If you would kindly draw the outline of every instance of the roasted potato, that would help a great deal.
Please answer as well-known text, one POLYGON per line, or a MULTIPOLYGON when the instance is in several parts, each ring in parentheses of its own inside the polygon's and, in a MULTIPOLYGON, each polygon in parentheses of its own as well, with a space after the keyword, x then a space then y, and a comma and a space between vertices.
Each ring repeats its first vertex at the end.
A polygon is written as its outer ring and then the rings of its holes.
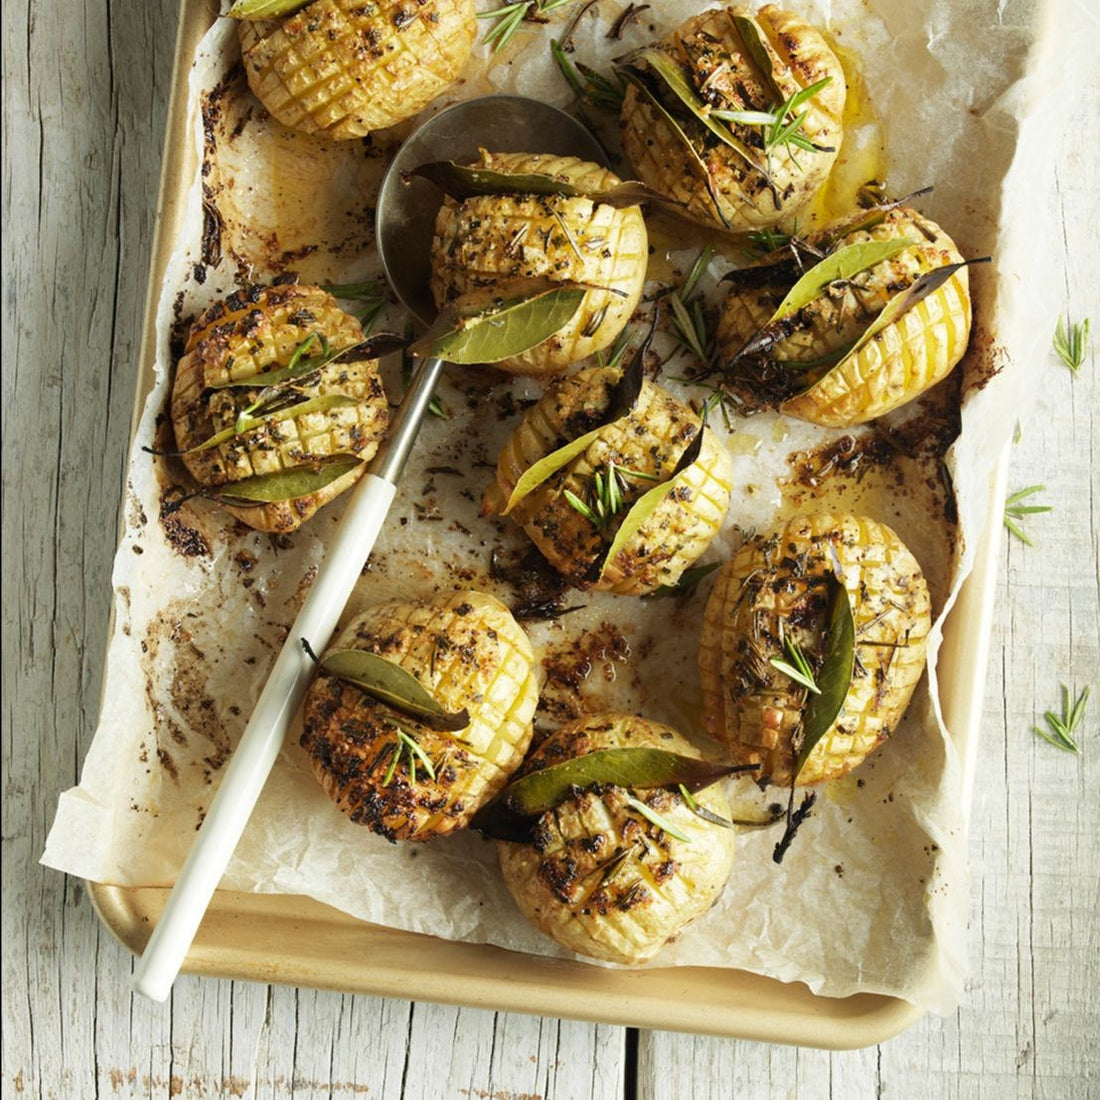
POLYGON ((776 533, 750 541, 720 570, 705 609, 699 659, 706 730, 729 743, 735 764, 761 764, 760 776, 777 785, 790 785, 808 691, 771 662, 789 658, 782 639, 790 637, 808 654, 822 654, 825 610, 820 579, 835 574, 848 593, 855 625, 855 664, 848 691, 837 718, 810 753, 796 779, 797 785, 811 785, 839 778, 852 770, 889 736, 901 718, 924 668, 927 636, 931 626, 929 591, 917 561, 890 528, 867 517, 825 513, 795 517, 776 533))
POLYGON ((474 812, 497 793, 521 761, 530 741, 539 689, 533 652, 526 634, 503 605, 486 594, 464 590, 432 603, 389 603, 372 608, 351 623, 329 650, 355 648, 378 654, 412 673, 447 712, 469 711, 469 725, 454 733, 435 729, 373 698, 353 683, 321 671, 306 694, 301 743, 312 759, 315 774, 326 791, 352 820, 393 841, 400 839, 426 841, 465 826, 474 812))
POLYGON ((238 24, 241 49, 249 86, 264 106, 280 123, 295 129, 335 139, 358 138, 416 115, 455 81, 468 58, 477 32, 473 0, 315 0, 283 20, 243 20, 238 24))
MULTIPOLYGON (((503 877, 518 907, 535 926, 568 949, 598 959, 627 965, 646 961, 715 903, 728 880, 734 861, 734 832, 699 816, 677 791, 667 789, 633 790, 612 785, 579 792, 538 820, 531 843, 497 842, 503 877), (674 837, 629 803, 633 798, 686 838, 674 837)), ((612 714, 583 718, 561 728, 538 747, 524 766, 525 773, 604 748, 653 747, 697 757, 694 747, 669 727, 630 715, 612 714)), ((721 786, 715 784, 692 797, 713 814, 729 818, 729 801, 721 786)))
POLYGON ((790 416, 831 427, 847 427, 878 417, 911 400, 947 375, 964 355, 970 336, 971 308, 967 267, 961 267, 942 285, 853 353, 844 355, 894 296, 903 293, 924 273, 963 261, 952 241, 939 226, 908 206, 889 210, 875 227, 847 232, 827 229, 813 241, 828 255, 841 248, 871 241, 913 240, 911 247, 849 278, 837 279, 783 323, 783 336, 759 355, 739 356, 748 341, 766 324, 802 272, 786 263, 763 269, 750 267, 732 275, 732 288, 722 308, 718 331, 719 362, 725 362, 725 383, 752 407, 777 407, 790 416))
MULTIPOLYGON (((701 555, 720 528, 732 491, 732 459, 711 431, 704 432, 700 456, 681 474, 681 483, 666 496, 599 576, 600 566, 632 504, 657 483, 667 480, 701 426, 700 418, 688 406, 647 380, 629 414, 603 427, 586 449, 525 497, 508 513, 528 534, 545 558, 574 584, 624 595, 641 595, 671 584, 701 555), (596 477, 615 477, 619 510, 610 509, 602 523, 598 512, 607 495, 600 492, 596 477), (581 510, 565 494, 581 502, 581 510), (597 518, 584 514, 587 507, 597 518)), ((503 509, 523 473, 542 458, 601 424, 620 373, 614 368, 588 368, 552 384, 541 400, 526 413, 498 460, 496 484, 489 498, 503 509)))
POLYGON ((641 180, 683 205, 693 219, 740 231, 761 229, 792 218, 825 182, 841 146, 846 83, 842 67, 821 33, 793 14, 770 5, 753 14, 741 7, 714 8, 693 17, 653 47, 696 99, 696 109, 689 109, 661 78, 642 52, 623 59, 622 70, 630 77, 621 113, 621 134, 624 151, 641 180), (790 122, 805 110, 806 114, 795 141, 773 141, 781 127, 727 120, 723 122, 739 149, 719 137, 704 123, 712 111, 777 113, 794 95, 827 78, 829 82, 783 118, 790 122), (763 72, 734 18, 753 17, 771 72, 763 72))
POLYGON ((365 339, 359 322, 340 308, 333 297, 316 287, 284 282, 269 287, 250 286, 209 307, 194 323, 176 370, 171 399, 171 417, 178 449, 191 476, 214 495, 232 495, 234 485, 258 476, 313 466, 338 454, 357 457, 362 463, 322 487, 293 497, 252 505, 222 505, 232 514, 256 529, 284 533, 294 530, 324 504, 354 484, 377 449, 388 425, 388 405, 375 360, 349 358, 328 363, 283 388, 277 399, 292 408, 314 398, 351 399, 329 408, 317 408, 289 419, 266 420, 246 431, 233 433, 239 417, 262 397, 266 384, 240 385, 288 365, 297 353, 301 362, 319 356, 327 343, 331 350, 350 349, 365 339), (230 436, 214 447, 196 449, 222 432, 230 436))
MULTIPOLYGON (((458 202, 448 197, 437 216, 432 252, 432 293, 440 309, 467 295, 540 277, 590 288, 571 320, 554 335, 525 352, 492 364, 501 369, 523 374, 554 373, 612 344, 627 324, 640 298, 648 260, 648 240, 639 206, 616 207, 584 197, 521 195, 482 195, 458 202)), ((573 157, 516 153, 483 153, 476 166, 509 175, 532 173, 549 175, 583 190, 608 191, 620 182, 610 171, 573 157)))

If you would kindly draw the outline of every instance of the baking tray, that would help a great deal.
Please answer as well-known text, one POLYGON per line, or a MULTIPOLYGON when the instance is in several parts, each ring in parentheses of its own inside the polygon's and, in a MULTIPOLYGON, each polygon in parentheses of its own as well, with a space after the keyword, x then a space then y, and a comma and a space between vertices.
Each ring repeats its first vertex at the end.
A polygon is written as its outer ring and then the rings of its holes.
MULTIPOLYGON (((304 896, 216 892, 182 969, 189 973, 387 996, 604 1023, 836 1049, 853 1049, 881 1043, 914 1023, 923 1011, 901 998, 867 993, 837 999, 817 996, 807 987, 726 968, 682 967, 615 971, 574 961, 516 953, 495 946, 448 941, 371 924, 304 896)), ((997 508, 992 507, 970 573, 946 621, 939 659, 941 708, 962 762, 965 806, 971 801, 1001 537, 997 508)), ((139 364, 155 361, 157 303, 174 241, 179 235, 188 185, 197 167, 186 91, 191 62, 200 40, 220 11, 213 0, 182 0, 139 364)), ((87 887, 97 914, 119 941, 136 954, 142 952, 167 900, 168 887, 128 887, 88 882, 87 887)), ((132 437, 153 382, 151 370, 141 369, 135 398, 132 437)), ((989 502, 1003 500, 1007 463, 1003 455, 993 474, 989 502)))

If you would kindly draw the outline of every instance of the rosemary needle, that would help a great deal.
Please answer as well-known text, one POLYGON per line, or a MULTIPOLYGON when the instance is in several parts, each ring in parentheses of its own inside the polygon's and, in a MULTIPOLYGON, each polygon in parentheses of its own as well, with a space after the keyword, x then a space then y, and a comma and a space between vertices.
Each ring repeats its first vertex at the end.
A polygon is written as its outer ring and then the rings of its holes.
POLYGON ((1045 730, 1037 724, 1033 726, 1034 733, 1056 747, 1068 752, 1077 753, 1081 750, 1073 736, 1081 725, 1090 690, 1087 685, 1071 702, 1071 693, 1064 683, 1062 689, 1062 713, 1059 717, 1054 711, 1045 711, 1044 718, 1048 728, 1045 730))
POLYGON ((784 648, 790 658, 789 662, 777 657, 770 658, 770 663, 776 668, 814 694, 822 694, 817 684, 811 667, 800 645, 787 634, 783 639, 784 648))
POLYGON ((1068 317, 1059 317, 1052 343, 1055 351, 1066 366, 1072 373, 1077 374, 1083 362, 1087 351, 1090 322, 1088 318, 1079 323, 1071 323, 1068 317))
POLYGON ((1021 503, 1027 498, 1039 492, 1045 491, 1045 485, 1033 485, 1017 491, 1006 498, 1003 519, 1004 525, 1014 536, 1027 545, 1034 545, 1032 540, 1021 525, 1025 516, 1049 512, 1053 510, 1051 506, 1021 503))
POLYGON ((573 0, 514 0, 494 10, 477 14, 477 18, 494 21, 494 24, 485 36, 485 43, 491 47, 494 53, 498 52, 507 44, 524 21, 544 21, 539 18, 573 0))

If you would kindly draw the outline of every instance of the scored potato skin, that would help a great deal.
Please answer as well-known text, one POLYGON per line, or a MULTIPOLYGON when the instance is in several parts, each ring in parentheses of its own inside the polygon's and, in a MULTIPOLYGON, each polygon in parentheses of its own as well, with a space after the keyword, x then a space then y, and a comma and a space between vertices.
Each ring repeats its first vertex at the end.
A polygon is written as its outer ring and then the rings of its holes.
MULTIPOLYGON (((802 130, 812 142, 835 151, 822 152, 773 147, 765 159, 774 189, 761 172, 695 122, 687 124, 692 133, 707 134, 702 160, 708 171, 705 175, 665 118, 633 84, 628 85, 621 114, 621 133, 624 150, 640 179, 684 205, 692 217, 704 223, 724 225, 737 231, 770 227, 795 214, 824 182, 842 143, 846 82, 842 67, 822 35, 796 15, 769 5, 754 14, 780 64, 773 69, 779 87, 787 97, 830 75, 833 80, 802 107, 809 111, 802 130)), ((759 72, 748 57, 730 14, 753 14, 738 6, 703 11, 656 45, 681 66, 688 64, 695 90, 714 107, 737 110, 770 110, 775 108, 759 72)), ((759 128, 735 124, 734 134, 764 159, 759 128)))
POLYGON ((854 613, 857 664, 845 702, 835 723, 812 751, 796 780, 799 786, 826 782, 847 774, 888 737, 901 719, 924 668, 927 636, 931 625, 929 588, 916 561, 892 529, 870 518, 844 514, 823 513, 795 517, 776 533, 750 541, 720 570, 705 609, 699 656, 705 729, 729 743, 734 764, 761 764, 761 776, 778 785, 789 785, 794 755, 792 739, 799 727, 806 691, 770 663, 772 657, 787 659, 780 640, 780 619, 807 652, 819 652, 824 606, 813 594, 812 578, 836 572, 837 561, 854 613))
MULTIPOLYGON (((715 903, 729 878, 735 855, 733 831, 703 820, 689 808, 679 793, 667 789, 631 790, 610 786, 577 794, 538 820, 532 843, 497 842, 503 877, 518 907, 537 928, 568 949, 587 956, 625 965, 643 963, 715 903), (692 839, 688 843, 664 832, 625 802, 630 794, 692 839)), ((698 751, 670 727, 631 715, 611 714, 580 719, 560 728, 538 747, 523 767, 525 773, 605 748, 652 747, 695 757, 698 751)), ((694 794, 696 801, 718 815, 729 818, 729 800, 719 784, 694 794)))
MULTIPOLYGON (((743 361, 725 371, 725 383, 746 402, 759 408, 774 403, 785 413, 826 427, 848 427, 876 418, 913 399, 946 376, 962 358, 968 344, 972 317, 967 268, 960 268, 944 284, 886 328, 855 355, 847 356, 806 392, 786 397, 783 390, 797 384, 798 376, 784 364, 808 363, 855 341, 895 295, 901 293, 926 272, 963 261, 954 243, 941 227, 912 208, 903 206, 887 212, 881 225, 836 236, 837 228, 828 226, 815 240, 828 240, 833 248, 901 238, 911 238, 916 244, 843 282, 838 282, 790 317, 790 332, 769 351, 766 361, 743 361)), ((788 284, 740 285, 736 276, 721 311, 717 336, 720 362, 730 363, 749 339, 766 324, 798 276, 792 273, 788 284)))
MULTIPOLYGON (((682 486, 671 492, 605 570, 601 580, 590 576, 594 564, 606 551, 610 542, 563 495, 567 489, 584 500, 592 475, 609 461, 633 470, 667 477, 700 427, 700 418, 685 404, 646 379, 632 411, 619 421, 604 426, 587 450, 529 494, 509 514, 527 533, 549 563, 576 585, 627 595, 642 595, 662 585, 672 585, 703 552, 719 530, 732 493, 732 460, 711 431, 705 433, 700 457, 684 472, 682 486)), ((498 461, 496 498, 506 502, 524 471, 568 440, 577 438, 599 425, 620 372, 597 366, 556 381, 528 412, 508 441, 498 461)), ((645 493, 654 483, 627 477, 625 518, 631 502, 645 493)))
MULTIPOLYGON (((268 287, 252 285, 212 305, 194 321, 175 375, 171 399, 171 416, 178 450, 185 451, 233 425, 237 415, 260 391, 246 387, 210 390, 230 379, 243 380, 287 364, 296 350, 311 333, 323 334, 333 350, 350 347, 364 339, 358 320, 343 311, 332 296, 317 287, 285 282, 268 287)), ((375 453, 388 424, 388 404, 375 360, 332 363, 321 368, 319 379, 302 394, 302 400, 325 394, 342 394, 355 398, 358 404, 314 412, 293 419, 262 425, 213 448, 182 455, 183 463, 198 483, 207 488, 226 488, 243 478, 309 464, 309 460, 336 454, 354 454, 367 462, 375 453)), ((297 498, 253 507, 222 506, 229 512, 256 529, 280 533, 293 531, 323 505, 354 484, 366 467, 358 467, 317 491, 297 498)), ((318 340, 308 354, 320 352, 318 340)))
POLYGON ((275 118, 288 127, 334 139, 359 138, 414 116, 457 79, 469 56, 477 32, 473 0, 316 0, 284 20, 240 21, 238 30, 245 69, 251 90, 275 118))
MULTIPOLYGON (((588 291, 571 321, 550 338, 522 354, 491 364, 499 369, 530 375, 554 373, 612 344, 625 327, 640 299, 648 261, 648 238, 639 206, 617 208, 585 198, 554 196, 476 196, 460 203, 448 198, 437 215, 432 251, 432 293, 440 309, 466 294, 520 279, 544 277, 554 281, 601 288, 588 291)), ((491 153, 483 150, 476 166, 507 174, 538 173, 552 176, 586 190, 609 190, 622 181, 598 165, 572 157, 521 153, 491 153)))
POLYGON ((465 826, 472 815, 501 789, 529 746, 539 690, 534 655, 527 637, 505 606, 483 592, 461 591, 433 603, 389 603, 372 608, 352 622, 333 643, 332 649, 358 648, 379 654, 413 673, 447 711, 469 710, 470 725, 455 733, 437 731, 378 702, 351 683, 321 671, 306 694, 301 744, 310 755, 318 781, 350 819, 391 840, 429 840, 465 826), (415 786, 405 760, 398 763, 388 784, 384 783, 398 740, 396 725, 414 737, 434 763, 435 780, 418 764, 415 786))

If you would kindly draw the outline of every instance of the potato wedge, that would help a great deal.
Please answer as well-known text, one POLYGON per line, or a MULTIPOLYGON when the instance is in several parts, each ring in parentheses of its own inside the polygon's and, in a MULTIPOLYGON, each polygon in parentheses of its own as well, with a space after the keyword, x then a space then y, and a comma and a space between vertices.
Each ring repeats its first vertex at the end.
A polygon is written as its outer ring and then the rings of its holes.
MULTIPOLYGON (((457 202, 448 198, 438 214, 432 250, 432 293, 441 308, 467 295, 537 277, 589 287, 572 319, 551 337, 524 352, 492 364, 499 369, 532 375, 554 373, 612 344, 626 326, 640 298, 648 260, 648 238, 639 206, 619 208, 584 197, 483 195, 457 202)), ((571 157, 517 153, 494 154, 484 150, 476 166, 509 175, 529 173, 548 175, 583 189, 606 192, 620 182, 614 174, 594 164, 571 157)))
MULTIPOLYGON (((621 133, 624 150, 640 179, 683 205, 694 220, 741 231, 770 227, 798 213, 827 178, 841 145, 846 86, 843 69, 821 33, 795 15, 770 5, 753 14, 743 7, 714 8, 690 19, 654 47, 695 96, 703 111, 777 112, 777 92, 787 99, 826 78, 830 81, 785 119, 789 121, 805 110, 801 131, 810 148, 783 142, 768 145, 770 126, 723 121, 741 149, 731 147, 706 127, 654 74, 652 65, 640 61, 638 78, 628 85, 621 113, 621 133), (752 18, 771 63, 770 73, 762 72, 734 19, 752 18)), ((628 57, 625 71, 633 71, 628 57)))
MULTIPOLYGON (((732 459, 710 431, 704 433, 701 454, 681 475, 678 483, 600 573, 601 565, 633 503, 657 483, 666 481, 702 423, 689 407, 647 379, 629 415, 603 426, 586 450, 523 498, 508 514, 522 526, 544 557, 574 584, 624 595, 643 595, 662 585, 673 585, 718 533, 732 493, 732 459), (565 493, 596 509, 596 476, 607 476, 610 463, 614 463, 622 507, 602 525, 585 515, 565 493)), ((552 384, 540 401, 527 412, 498 459, 495 500, 506 503, 524 472, 567 441, 578 438, 601 423, 620 372, 612 368, 588 368, 552 384)))
POLYGON ((252 91, 279 123, 304 132, 335 139, 354 139, 413 117, 457 79, 470 54, 477 31, 473 0, 316 0, 283 20, 239 22, 239 35, 244 66, 252 91))
POLYGON ((300 361, 320 356, 326 340, 332 350, 350 348, 365 339, 359 322, 340 308, 333 297, 316 287, 284 282, 268 287, 250 286, 213 305, 195 320, 176 370, 171 399, 171 419, 184 464, 198 483, 215 493, 231 494, 234 485, 255 477, 303 468, 342 454, 360 458, 363 464, 318 489, 298 496, 252 506, 223 505, 230 513, 256 529, 280 533, 293 531, 323 505, 354 484, 377 449, 388 425, 388 404, 375 360, 334 361, 305 376, 281 397, 291 409, 315 398, 335 398, 337 406, 317 408, 294 417, 268 420, 236 435, 233 430, 239 417, 259 399, 265 384, 241 384, 287 366, 301 347, 300 361), (221 433, 230 436, 216 446, 198 449, 221 433))
POLYGON ((834 573, 848 592, 855 624, 855 669, 839 715, 812 751, 796 778, 799 787, 836 779, 851 771, 888 737, 901 718, 923 670, 931 620, 928 588, 917 562, 890 528, 867 517, 823 513, 796 517, 776 533, 750 541, 720 570, 705 609, 699 660, 706 730, 729 743, 735 764, 761 764, 761 776, 778 785, 789 785, 808 691, 770 662, 787 657, 782 639, 784 634, 796 640, 807 654, 821 653, 824 610, 819 578, 834 573))
POLYGON ((465 708, 471 721, 457 733, 436 730, 381 703, 350 682, 321 671, 306 693, 301 743, 311 757, 318 781, 350 819, 391 840, 429 840, 465 826, 473 814, 498 792, 521 761, 530 741, 539 689, 534 655, 528 638, 507 609, 494 598, 475 591, 459 591, 433 603, 391 603, 374 607, 352 622, 329 649, 357 648, 377 653, 412 673, 444 709, 454 714, 465 708), (411 748, 405 738, 415 742, 419 750, 411 748))
POLYGON ((890 301, 930 271, 963 261, 953 242, 939 226, 910 207, 892 208, 874 228, 840 234, 828 228, 817 238, 830 252, 872 241, 912 240, 912 246, 848 279, 838 280, 788 319, 785 336, 759 356, 736 358, 749 339, 766 324, 799 274, 783 268, 787 281, 758 283, 747 272, 734 278, 720 317, 718 332, 719 361, 726 364, 725 383, 752 407, 776 407, 789 415, 828 427, 847 427, 873 419, 913 399, 946 376, 964 356, 970 335, 971 313, 968 270, 961 266, 945 283, 852 354, 845 354, 890 301))
MULTIPOLYGON (((734 832, 698 817, 679 792, 666 789, 636 790, 610 786, 580 792, 539 819, 532 843, 497 842, 503 877, 518 907, 537 928, 568 949, 587 956, 626 965, 644 962, 714 904, 727 882, 734 863, 734 832), (627 801, 634 798, 687 839, 671 835, 627 801)), ((525 772, 608 748, 655 747, 694 757, 699 755, 683 737, 667 726, 630 715, 614 714, 582 718, 561 728, 536 749, 525 766, 525 772)), ((730 813, 727 795, 719 784, 694 794, 696 802, 726 819, 730 813)))

